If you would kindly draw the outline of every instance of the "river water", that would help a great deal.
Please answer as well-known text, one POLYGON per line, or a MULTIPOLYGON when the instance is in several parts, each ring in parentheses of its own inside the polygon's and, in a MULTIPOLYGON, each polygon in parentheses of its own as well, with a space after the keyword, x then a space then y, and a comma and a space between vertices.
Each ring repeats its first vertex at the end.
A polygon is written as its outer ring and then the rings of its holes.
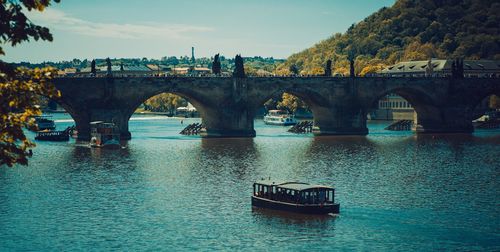
MULTIPOLYGON (((188 123, 200 121, 196 119, 185 119, 182 126, 179 119, 137 116, 129 123, 133 139, 121 150, 94 149, 74 142, 39 142, 28 167, 0 168, 0 251, 144 250, 210 250, 295 251, 368 250, 372 251, 437 250, 500 250, 500 131, 479 131, 471 135, 447 135, 417 136, 410 132, 391 132, 383 130, 385 123, 369 123, 370 134, 365 137, 317 137, 287 133, 284 127, 268 126, 257 120, 255 124, 258 137, 245 139, 204 139, 194 136, 182 136, 177 133, 188 123), (250 199, 253 181, 265 177, 281 180, 296 180, 336 186, 336 199, 341 205, 341 214, 336 217, 304 216, 252 208, 250 199)), ((59 129, 73 124, 66 115, 56 115, 59 129)))

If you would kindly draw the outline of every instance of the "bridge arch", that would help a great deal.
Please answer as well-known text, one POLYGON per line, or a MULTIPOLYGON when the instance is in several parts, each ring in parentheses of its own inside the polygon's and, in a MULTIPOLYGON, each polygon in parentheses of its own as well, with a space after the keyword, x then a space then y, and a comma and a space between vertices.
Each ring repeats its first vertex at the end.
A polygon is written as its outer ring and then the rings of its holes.
POLYGON ((396 87, 394 88, 387 89, 380 92, 370 100, 369 104, 369 108, 373 108, 373 107, 377 106, 379 100, 386 96, 390 94, 395 94, 400 96, 410 103, 417 113, 425 113, 426 106, 435 104, 433 100, 426 92, 420 90, 407 87, 396 87))
MULTIPOLYGON (((285 93, 291 94, 297 97, 303 101, 310 109, 314 117, 318 117, 322 107, 328 107, 329 105, 328 101, 318 93, 307 88, 291 87, 287 87, 274 90, 257 98, 252 105, 254 113, 256 112, 260 106, 261 106, 265 103, 270 99, 280 96, 285 93)), ((253 116, 255 117, 255 113, 253 116)))
POLYGON ((484 92, 477 96, 470 99, 469 110, 471 114, 470 116, 472 120, 478 119, 486 113, 496 109, 500 108, 500 90, 490 90, 484 92), (496 104, 491 104, 494 100, 496 104), (494 105, 496 107, 490 107, 494 105))
POLYGON ((256 118, 258 110, 269 100, 273 98, 280 97, 286 93, 290 94, 300 99, 303 103, 307 105, 308 109, 312 114, 314 127, 319 129, 323 124, 323 128, 332 125, 331 121, 333 117, 331 114, 331 104, 328 98, 327 94, 322 94, 307 86, 295 85, 291 84, 289 85, 281 86, 267 91, 255 99, 252 100, 251 110, 253 114, 251 115, 252 121, 256 118))
POLYGON ((425 113, 428 106, 434 104, 432 97, 428 95, 425 91, 421 91, 421 90, 409 87, 396 87, 392 88, 386 89, 378 93, 369 100, 368 104, 368 108, 373 108, 377 106, 379 100, 386 96, 390 94, 395 94, 400 96, 410 103, 417 113, 425 113))
POLYGON ((484 99, 493 95, 494 95, 500 98, 500 87, 496 88, 497 89, 491 88, 489 89, 485 88, 480 91, 476 92, 476 94, 474 95, 472 94, 468 96, 468 102, 472 108, 474 108, 478 106, 484 99))
POLYGON ((139 96, 134 99, 126 109, 124 113, 123 117, 118 117, 119 124, 121 125, 120 129, 122 133, 125 132, 126 137, 131 138, 131 134, 129 130, 128 124, 130 119, 138 108, 144 103, 151 98, 164 93, 173 94, 178 96, 184 99, 195 107, 203 123, 208 114, 210 113, 209 108, 210 108, 209 103, 205 98, 201 96, 189 89, 181 88, 177 88, 167 87, 153 90, 146 92, 139 96))
POLYGON ((188 91, 180 89, 175 89, 175 90, 167 88, 168 89, 163 89, 153 92, 146 94, 135 101, 129 108, 127 115, 127 120, 131 119, 130 118, 141 104, 145 103, 146 101, 155 96, 165 93, 173 94, 179 96, 184 99, 190 103, 196 108, 202 119, 206 116, 207 110, 207 102, 203 100, 203 98, 191 93, 188 91))
MULTIPOLYGON (((63 96, 54 98, 51 98, 47 96, 41 95, 41 97, 43 97, 47 99, 56 103, 65 110, 66 113, 68 113, 75 123, 76 126, 78 126, 78 123, 81 122, 82 117, 80 115, 79 111, 79 107, 66 100, 63 96)), ((75 128, 78 130, 78 127, 75 128)))
MULTIPOLYGON (((388 95, 393 94, 397 95, 403 98, 410 106, 403 106, 408 109, 412 109, 416 112, 412 118, 414 129, 420 128, 422 123, 426 124, 425 123, 426 119, 429 115, 435 114, 435 103, 432 97, 422 90, 415 88, 405 86, 403 87, 395 87, 386 89, 379 92, 369 100, 366 110, 367 116, 369 111, 372 111, 377 109, 379 105, 379 101, 388 95)), ((397 102, 390 102, 389 103, 388 109, 394 110, 394 107, 398 108, 401 108, 401 102, 395 101, 397 102), (395 107, 394 103, 397 105, 395 107)), ((386 119, 390 119, 394 120, 399 118, 387 116, 386 119)))
POLYGON ((362 113, 362 108, 357 101, 352 99, 345 87, 347 83, 341 83, 340 86, 335 83, 325 83, 323 79, 316 78, 303 83, 295 83, 295 80, 287 83, 282 83, 275 85, 271 84, 269 88, 258 97, 252 100, 253 102, 254 111, 266 101, 272 97, 285 93, 291 94, 302 100, 309 108, 313 115, 313 125, 312 132, 316 135, 341 135, 358 134, 363 135, 367 134, 366 122, 366 114, 362 113), (332 93, 332 87, 338 88, 332 93), (341 95, 335 93, 335 91, 341 93, 341 95), (361 115, 365 116, 363 119, 361 115))

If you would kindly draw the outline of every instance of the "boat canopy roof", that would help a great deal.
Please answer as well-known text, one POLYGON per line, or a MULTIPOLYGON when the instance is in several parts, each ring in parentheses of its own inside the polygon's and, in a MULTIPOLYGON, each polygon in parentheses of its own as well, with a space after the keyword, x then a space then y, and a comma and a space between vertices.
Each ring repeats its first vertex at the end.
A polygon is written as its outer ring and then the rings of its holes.
POLYGON ((117 128, 117 126, 112 122, 96 121, 92 122, 90 124, 92 128, 117 128))
POLYGON ((90 122, 90 125, 96 126, 97 125, 114 126, 116 125, 112 122, 96 121, 92 122, 90 122))
POLYGON ((286 181, 266 180, 259 180, 254 183, 259 184, 267 186, 276 186, 281 188, 300 191, 312 189, 334 189, 334 187, 327 186, 321 185, 314 185, 302 182, 293 181, 291 182, 286 181))
POLYGON ((288 112, 284 110, 270 110, 267 112, 272 113, 280 113, 287 114, 288 112))

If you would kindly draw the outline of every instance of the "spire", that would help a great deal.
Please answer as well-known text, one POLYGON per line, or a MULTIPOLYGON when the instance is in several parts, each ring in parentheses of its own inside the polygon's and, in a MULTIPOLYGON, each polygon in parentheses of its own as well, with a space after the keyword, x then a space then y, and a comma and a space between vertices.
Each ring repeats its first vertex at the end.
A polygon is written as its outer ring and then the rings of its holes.
POLYGON ((195 62, 194 47, 193 48, 192 46, 192 55, 191 60, 194 65, 195 62))

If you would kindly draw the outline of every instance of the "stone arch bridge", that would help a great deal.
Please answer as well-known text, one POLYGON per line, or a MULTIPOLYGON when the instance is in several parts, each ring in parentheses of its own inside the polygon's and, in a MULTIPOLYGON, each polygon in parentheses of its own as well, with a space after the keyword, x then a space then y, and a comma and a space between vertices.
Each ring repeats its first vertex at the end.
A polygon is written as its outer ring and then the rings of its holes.
POLYGON ((128 121, 138 106, 151 97, 161 93, 174 93, 185 98, 196 107, 206 128, 202 133, 202 137, 255 137, 254 119, 257 109, 270 98, 285 92, 296 95, 306 102, 311 109, 314 116, 313 132, 317 135, 366 135, 368 131, 366 124, 367 111, 376 107, 379 99, 389 93, 396 93, 410 102, 418 114, 417 132, 445 133, 472 132, 472 111, 481 100, 492 94, 500 95, 500 79, 490 78, 474 78, 454 79, 450 78, 370 77, 363 78, 325 77, 250 77, 246 78, 214 77, 84 77, 80 78, 58 78, 53 81, 56 87, 60 90, 62 95, 57 101, 74 119, 79 133, 78 138, 87 141, 90 137, 90 122, 100 120, 115 122, 119 128, 123 139, 130 139, 131 135, 128 128, 128 121))

